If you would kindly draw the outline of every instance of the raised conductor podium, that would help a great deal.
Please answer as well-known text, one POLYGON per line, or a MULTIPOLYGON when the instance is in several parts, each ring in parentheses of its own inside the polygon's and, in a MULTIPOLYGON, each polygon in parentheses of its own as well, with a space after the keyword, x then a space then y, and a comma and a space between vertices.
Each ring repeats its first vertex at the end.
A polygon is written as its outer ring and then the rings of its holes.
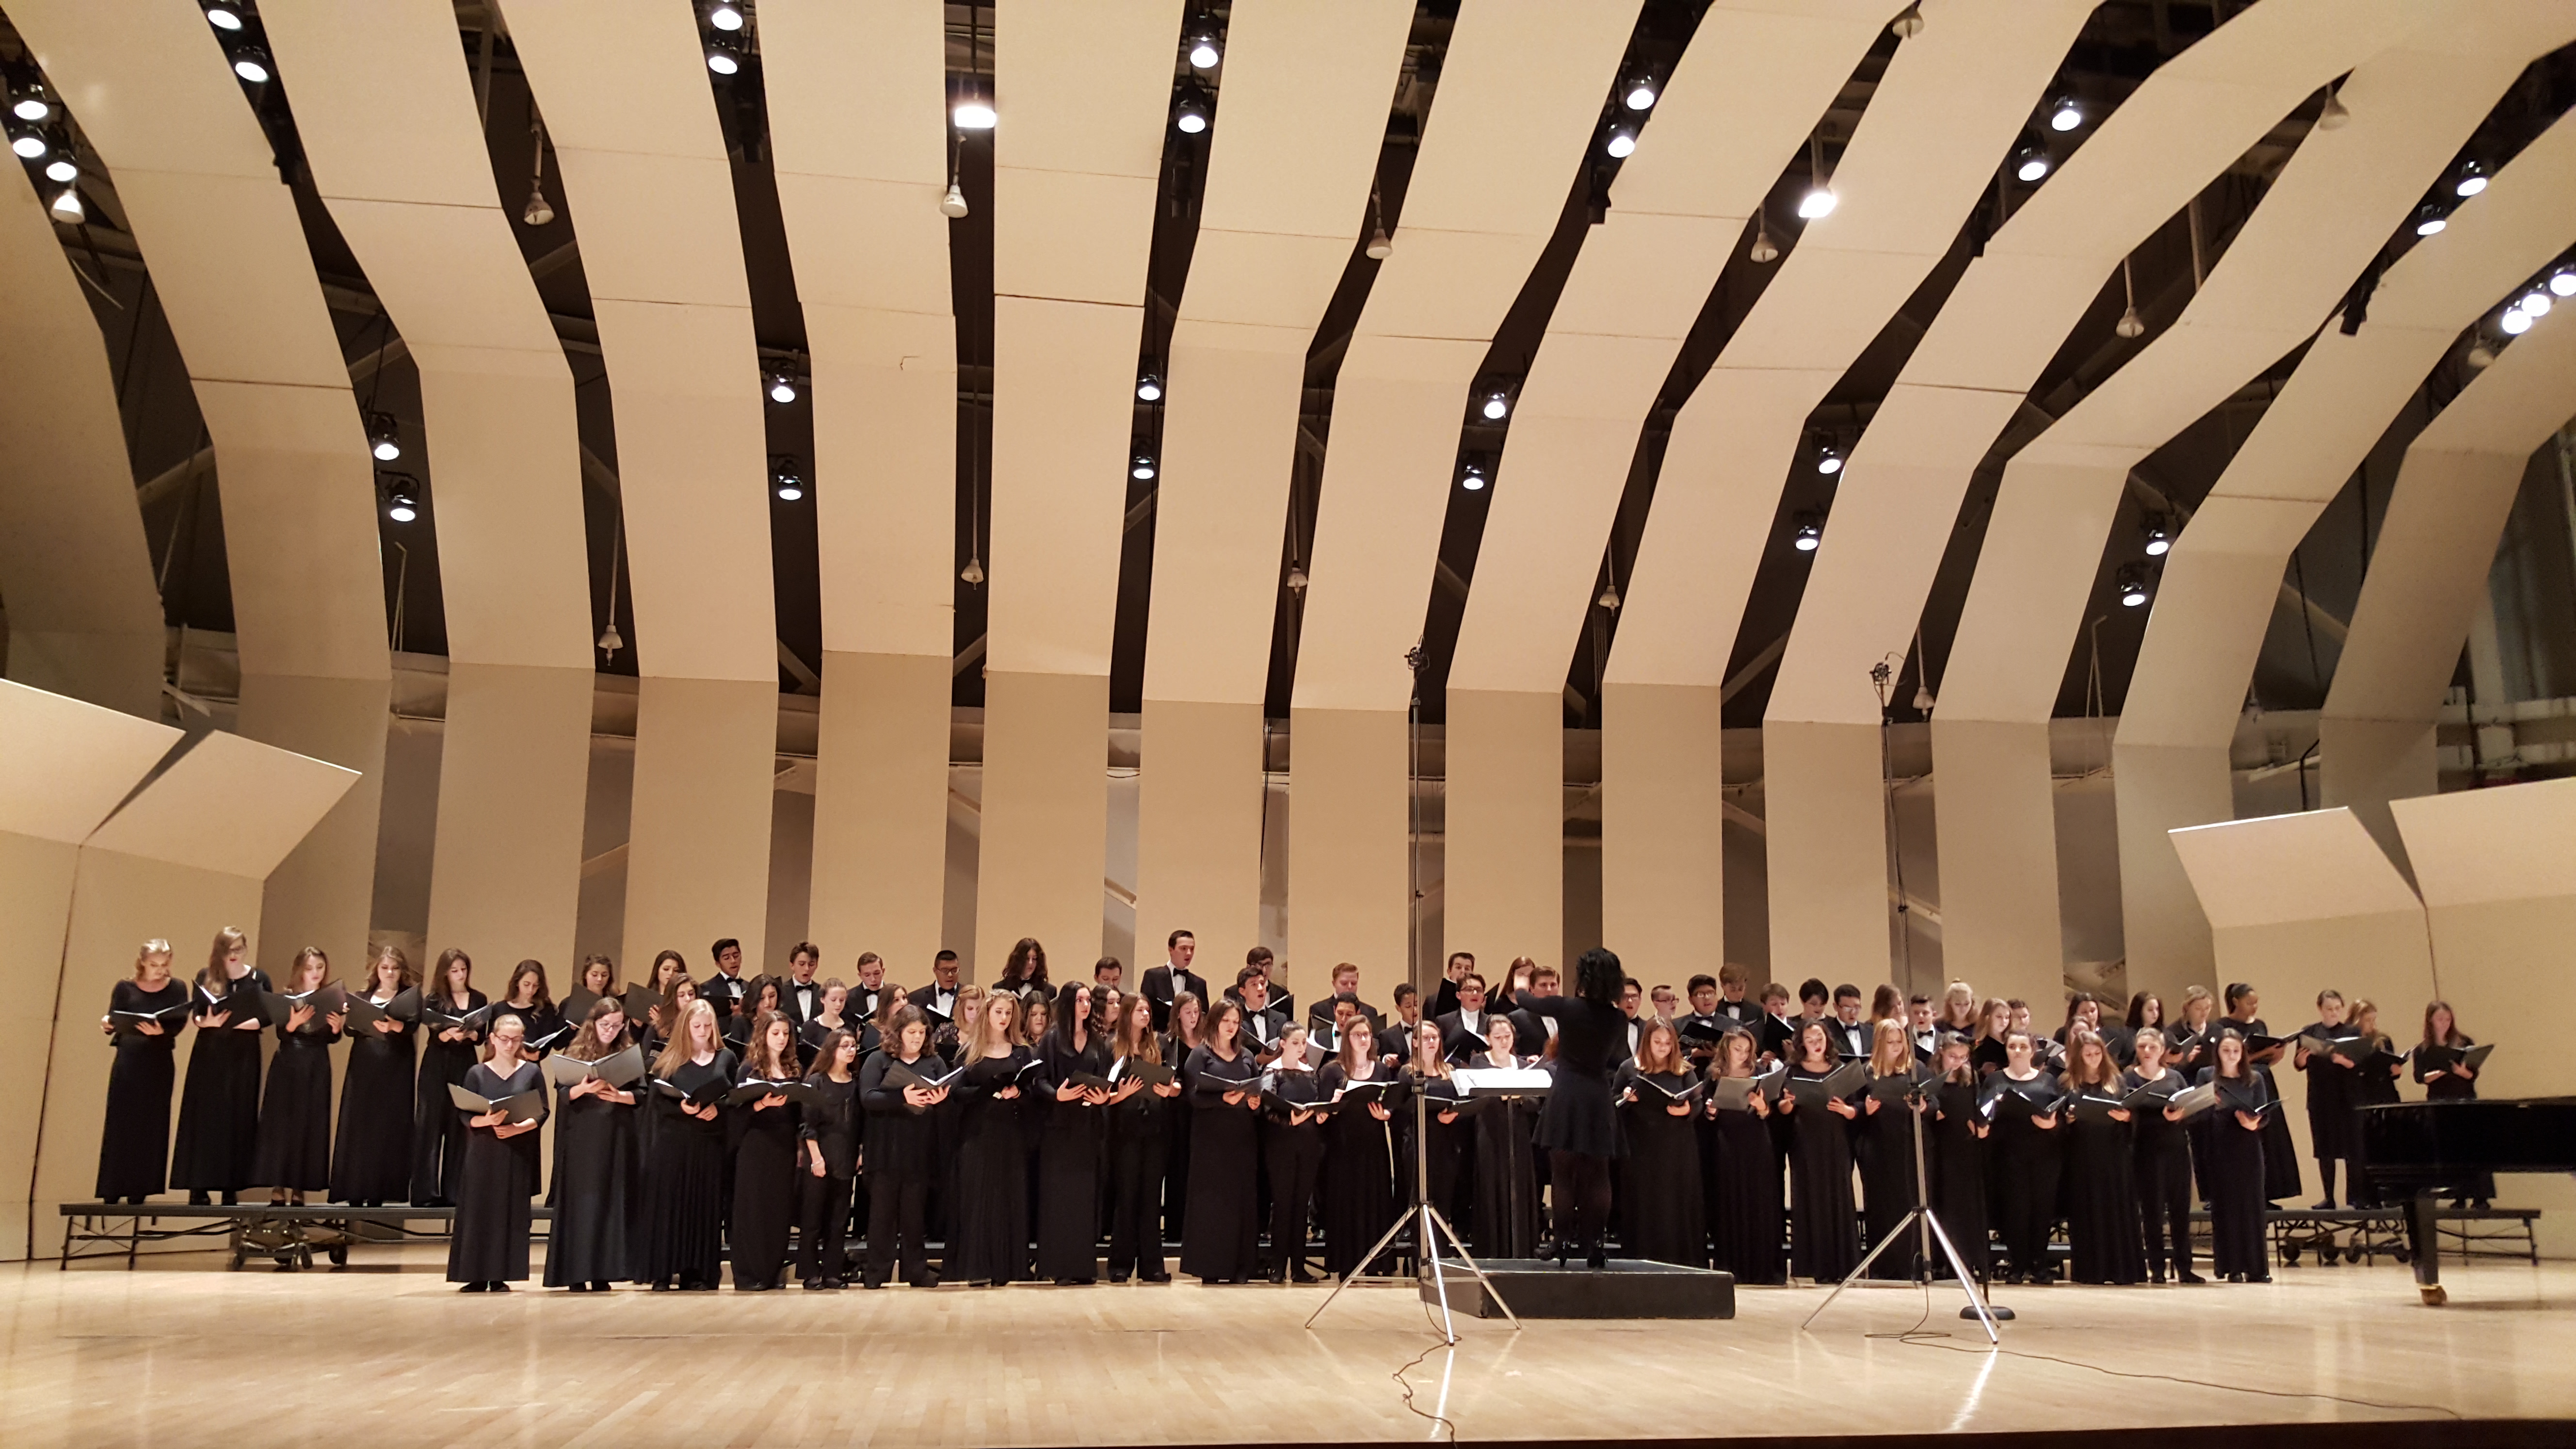
MULTIPOLYGON (((1589 1270, 1578 1260, 1561 1267, 1552 1259, 1479 1259, 1479 1264, 1521 1319, 1732 1319, 1736 1286, 1730 1273, 1645 1260, 1612 1258, 1602 1270, 1589 1270)), ((1461 1261, 1441 1260, 1451 1306, 1481 1318, 1502 1317, 1502 1313, 1461 1261)), ((1426 1302, 1438 1299, 1434 1284, 1426 1277, 1419 1290, 1426 1302)))

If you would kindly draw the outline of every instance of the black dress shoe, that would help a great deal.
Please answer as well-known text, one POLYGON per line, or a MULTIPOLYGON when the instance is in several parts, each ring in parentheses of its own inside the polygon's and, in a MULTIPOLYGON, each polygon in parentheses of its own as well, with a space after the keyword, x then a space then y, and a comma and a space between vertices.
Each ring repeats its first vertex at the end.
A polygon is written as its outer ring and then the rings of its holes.
POLYGON ((827 1280, 820 1277, 809 1277, 802 1280, 802 1288, 807 1291, 823 1291, 828 1285, 827 1280))
POLYGON ((1304 1268, 1302 1264, 1294 1269, 1291 1274, 1291 1282, 1298 1284, 1314 1284, 1322 1281, 1318 1277, 1304 1268))
POLYGON ((1589 1247, 1586 1257, 1586 1265, 1588 1269, 1597 1271, 1606 1268, 1606 1251, 1602 1243, 1596 1242, 1589 1247))
POLYGON ((881 1290, 884 1286, 884 1280, 863 1276, 859 1281, 859 1287, 864 1290, 881 1290))
POLYGON ((1139 1275, 1142 1282, 1153 1284, 1169 1284, 1172 1280, 1171 1274, 1167 1272, 1158 1272, 1149 1274, 1139 1275))
POLYGON ((490 1291, 498 1293, 506 1293, 512 1291, 508 1282, 494 1281, 489 1284, 490 1291))
POLYGON ((2199 1285, 2207 1283, 2209 1280, 2198 1274, 2186 1269, 2178 1273, 2176 1282, 2187 1285, 2199 1285))
POLYGON ((1126 1272, 1113 1271, 1110 1276, 1110 1283, 1115 1284, 1123 1284, 1129 1281, 1131 1275, 1126 1272))
POLYGON ((465 1293, 483 1293, 489 1290, 489 1284, 481 1281, 466 1282, 460 1286, 459 1291, 465 1293))
POLYGON ((2162 1285, 2166 1282, 2165 1270, 2160 1267, 2151 1270, 2150 1280, 2153 1284, 2162 1285))
POLYGON ((189 1196, 189 1206, 206 1206, 211 1205, 211 1195, 204 1191, 192 1191, 189 1196))

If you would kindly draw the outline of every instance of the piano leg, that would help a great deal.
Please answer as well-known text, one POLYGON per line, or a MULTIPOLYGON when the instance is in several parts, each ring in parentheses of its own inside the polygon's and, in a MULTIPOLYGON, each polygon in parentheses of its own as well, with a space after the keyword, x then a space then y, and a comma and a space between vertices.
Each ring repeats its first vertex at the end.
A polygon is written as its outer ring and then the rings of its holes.
POLYGON ((2407 1228, 2409 1252, 2420 1298, 2424 1306, 2443 1306, 2447 1300, 2446 1292, 2439 1282, 2439 1241, 2436 1223, 2439 1194, 2434 1191, 2419 1191, 2408 1201, 2407 1228))

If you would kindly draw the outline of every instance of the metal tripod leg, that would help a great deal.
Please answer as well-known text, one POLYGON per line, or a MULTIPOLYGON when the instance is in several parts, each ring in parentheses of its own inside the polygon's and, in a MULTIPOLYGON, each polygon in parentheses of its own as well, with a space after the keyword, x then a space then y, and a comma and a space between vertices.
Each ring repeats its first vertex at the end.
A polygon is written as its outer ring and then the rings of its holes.
POLYGON ((1935 1214, 1928 1207, 1910 1208, 1905 1219, 1879 1241, 1844 1280, 1836 1284, 1828 1296, 1802 1323, 1802 1330, 1808 1327, 1830 1307, 1843 1290, 1862 1278, 1871 1262, 1888 1246, 1903 1240, 1907 1228, 1914 1226, 1918 1218, 1928 1223, 1992 1343, 2000 1342, 1995 1323, 1976 1292, 1975 1282, 1935 1214))
POLYGON ((1458 1341, 1446 1291, 1445 1276, 1441 1268, 1434 1231, 1447 1240, 1484 1292, 1499 1306, 1516 1331, 1522 1326, 1501 1293, 1436 1209, 1425 1201, 1395 1221, 1375 1245, 1333 1289, 1305 1323, 1309 1328, 1349 1284, 1363 1275, 1378 1256, 1385 1252, 1408 1223, 1416 1227, 1416 1246, 1424 1261, 1423 1271, 1431 1276, 1442 1311, 1444 1341, 1453 1345, 1458 1341))
MULTIPOLYGON (((1425 1204, 1424 1209, 1482 1289, 1501 1310, 1516 1332, 1522 1327, 1519 1320, 1490 1278, 1468 1251, 1460 1238, 1437 1210, 1425 1204)), ((1434 1267, 1436 1273, 1438 1265, 1435 1252, 1434 1267)))
POLYGON ((1411 1212, 1396 1218, 1381 1238, 1337 1284, 1306 1322, 1309 1328, 1349 1284, 1363 1275, 1374 1260, 1389 1247, 1397 1235, 1414 1216, 1411 1212))

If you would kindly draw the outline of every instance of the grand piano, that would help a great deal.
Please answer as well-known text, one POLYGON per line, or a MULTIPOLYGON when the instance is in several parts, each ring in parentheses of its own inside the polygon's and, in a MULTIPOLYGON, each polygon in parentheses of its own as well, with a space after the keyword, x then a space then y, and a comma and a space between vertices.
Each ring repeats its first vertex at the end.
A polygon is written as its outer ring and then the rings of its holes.
POLYGON ((2366 1170, 2385 1200, 2406 1199, 2409 1253, 2422 1302, 2438 1306, 2447 1300, 2438 1277, 2439 1247, 2435 1224, 2438 1198, 2464 1196, 2480 1173, 2576 1173, 2576 1097, 2432 1101, 2366 1106, 2360 1110, 2366 1170))

